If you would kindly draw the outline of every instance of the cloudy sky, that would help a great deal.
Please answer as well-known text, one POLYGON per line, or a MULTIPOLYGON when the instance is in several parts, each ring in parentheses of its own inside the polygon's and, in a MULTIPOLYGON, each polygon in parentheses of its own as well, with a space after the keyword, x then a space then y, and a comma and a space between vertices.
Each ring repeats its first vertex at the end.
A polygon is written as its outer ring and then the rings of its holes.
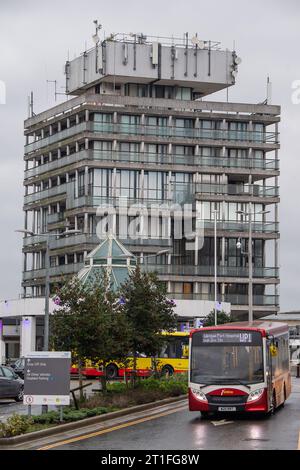
MULTIPOLYGON (((6 104, 0 104, 0 191, 1 213, 0 248, 0 299, 16 298, 20 292, 22 262, 21 247, 21 237, 13 231, 23 226, 22 202, 23 192, 23 121, 27 116, 27 96, 33 89, 35 98, 35 113, 55 104, 52 84, 47 84, 47 80, 58 80, 59 86, 64 87, 63 67, 68 54, 71 59, 88 47, 92 46, 91 35, 94 31, 93 20, 97 18, 106 33, 119 32, 142 32, 150 35, 181 36, 187 31, 193 35, 197 31, 200 38, 221 41, 223 48, 232 48, 234 40, 238 55, 243 58, 236 84, 229 92, 229 100, 239 102, 260 102, 266 98, 266 76, 270 75, 272 83, 272 103, 282 105, 281 142, 281 201, 280 210, 281 230, 280 253, 281 279, 281 310, 300 309, 299 287, 300 273, 300 251, 299 247, 300 211, 299 183, 300 165, 300 141, 299 136, 300 104, 292 104, 292 83, 300 78, 299 46, 300 42, 300 2, 296 0, 233 0, 208 2, 204 0, 126 0, 42 0, 0 0, 0 80, 6 83, 6 104)), ((225 92, 211 96, 212 100, 225 99, 225 92)))

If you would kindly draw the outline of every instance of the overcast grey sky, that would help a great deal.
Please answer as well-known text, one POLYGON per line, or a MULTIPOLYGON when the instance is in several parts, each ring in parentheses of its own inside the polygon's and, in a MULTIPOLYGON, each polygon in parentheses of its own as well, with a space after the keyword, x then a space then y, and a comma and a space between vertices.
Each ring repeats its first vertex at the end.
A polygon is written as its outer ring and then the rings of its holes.
MULTIPOLYGON (((92 46, 91 35, 94 31, 93 20, 97 18, 107 34, 113 32, 142 32, 149 35, 182 36, 184 32, 198 33, 200 38, 221 41, 223 48, 232 48, 234 40, 238 54, 242 59, 236 85, 229 90, 229 101, 260 103, 266 96, 266 77, 270 74, 273 90, 272 103, 282 105, 281 142, 281 199, 280 212, 281 228, 280 255, 281 277, 281 310, 300 308, 299 288, 300 270, 300 251, 299 246, 300 210, 299 206, 300 142, 299 135, 300 105, 291 104, 292 81, 300 79, 299 45, 300 41, 300 2, 296 0, 215 0, 211 2, 204 0, 169 1, 165 0, 48 0, 0 0, 0 79, 6 83, 7 91, 6 104, 0 104, 0 156, 1 160, 0 183, 1 219, 0 242, 0 299, 16 298, 20 292, 22 262, 21 247, 21 236, 13 232, 23 226, 22 202, 23 192, 23 121, 27 116, 27 96, 33 89, 35 97, 35 113, 54 105, 53 86, 45 81, 58 79, 60 87, 64 85, 63 67, 69 50, 70 59, 83 51, 86 43, 88 48, 92 46)), ((225 92, 210 96, 212 100, 225 99, 225 92)))

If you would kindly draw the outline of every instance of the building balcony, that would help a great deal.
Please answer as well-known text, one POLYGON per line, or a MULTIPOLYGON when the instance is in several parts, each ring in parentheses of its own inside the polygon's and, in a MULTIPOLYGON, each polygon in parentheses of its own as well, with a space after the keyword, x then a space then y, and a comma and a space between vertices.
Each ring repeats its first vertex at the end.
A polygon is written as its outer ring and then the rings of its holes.
POLYGON ((72 137, 77 134, 81 132, 85 131, 89 129, 89 123, 85 121, 68 128, 49 136, 45 137, 35 141, 26 145, 25 146, 25 154, 38 150, 60 141, 64 139, 72 137))
POLYGON ((166 154, 162 154, 142 152, 121 152, 117 151, 89 149, 70 154, 47 163, 26 170, 24 174, 25 180, 31 178, 74 164, 81 161, 89 160, 110 163, 115 166, 117 163, 132 165, 132 164, 149 165, 170 165, 205 167, 253 170, 274 172, 279 170, 279 161, 274 159, 238 158, 215 156, 186 155, 166 154))
MULTIPOLYGON (((156 272, 160 276, 171 278, 174 276, 205 277, 214 277, 214 266, 173 265, 162 264, 152 265, 144 262, 140 267, 147 272, 156 272)), ((218 266, 217 273, 218 278, 248 278, 249 274, 248 268, 240 267, 230 267, 218 266)), ((69 274, 75 274, 83 267, 84 263, 73 263, 62 265, 50 267, 49 272, 51 277, 63 276, 69 274)), ((266 267, 262 268, 253 268, 253 278, 257 279, 258 278, 277 278, 279 274, 278 268, 272 267, 266 267)), ((43 268, 23 272, 23 281, 35 280, 36 279, 45 278, 46 272, 43 268)), ((241 296, 239 300, 246 302, 246 296, 241 296)))
MULTIPOLYGON (((143 269, 148 272, 152 271, 157 272, 158 275, 163 276, 193 276, 214 277, 214 266, 198 266, 188 265, 156 264, 158 265, 143 264, 143 269)), ((236 267, 218 266, 217 271, 217 277, 240 278, 249 278, 249 271, 247 267, 236 267)), ((253 278, 277 278, 279 274, 279 269, 275 267, 253 267, 253 278)))
POLYGON ((242 131, 235 131, 219 129, 215 130, 195 128, 183 128, 172 126, 155 126, 139 125, 104 123, 93 122, 92 129, 97 132, 132 135, 140 135, 167 138, 176 138, 187 139, 206 140, 239 141, 260 144, 279 144, 279 137, 278 133, 270 132, 242 131))
POLYGON ((65 212, 55 212, 57 213, 49 214, 48 213, 47 222, 49 224, 51 224, 61 222, 65 220, 65 212))
POLYGON ((264 186, 255 184, 251 186, 240 184, 221 184, 199 183, 195 183, 195 189, 196 195, 200 196, 210 194, 208 195, 235 196, 241 196, 263 198, 272 198, 279 197, 279 187, 273 186, 264 186))
POLYGON ((67 210, 77 209, 82 207, 97 208, 100 206, 106 207, 104 206, 115 207, 124 207, 129 207, 134 205, 144 207, 158 207, 163 205, 165 207, 174 203, 174 201, 169 199, 153 198, 145 198, 118 196, 114 197, 98 196, 83 196, 75 197, 74 195, 70 195, 66 202, 67 210))
MULTIPOLYGON (((230 232, 249 232, 249 225, 248 221, 243 221, 245 222, 233 220, 231 221, 217 221, 217 231, 230 232)), ((275 222, 257 222, 253 221, 252 224, 252 233, 277 233, 279 230, 279 223, 275 222)), ((204 220, 204 230, 214 230, 214 221, 208 220, 204 220)))
MULTIPOLYGON (((102 240, 99 239, 97 235, 76 234, 57 238, 53 236, 50 239, 50 250, 52 251, 60 249, 64 249, 66 250, 74 246, 82 246, 88 245, 92 247, 97 246, 102 240)), ((128 238, 124 239, 120 237, 120 240, 123 244, 138 247, 172 247, 172 241, 170 238, 156 237, 150 238, 140 238, 136 239, 128 238)), ((46 242, 46 238, 42 235, 35 235, 33 236, 28 236, 23 238, 23 248, 28 252, 36 246, 40 249, 40 245, 46 242)))
POLYGON ((24 205, 36 203, 46 199, 53 198, 67 193, 67 184, 65 183, 47 189, 29 194, 24 196, 24 205))
MULTIPOLYGON (((77 273, 84 265, 84 263, 69 264, 57 266, 53 266, 49 268, 50 277, 64 276, 65 275, 77 273)), ((23 272, 23 282, 36 280, 37 279, 45 279, 46 274, 46 270, 42 268, 43 269, 37 269, 23 272)))
MULTIPOLYGON (((172 299, 185 300, 209 300, 213 302, 214 298, 213 294, 202 294, 192 293, 188 294, 180 293, 168 293, 167 296, 172 299)), ((248 295, 238 294, 227 294, 221 295, 219 293, 217 297, 219 301, 231 303, 233 305, 248 305, 249 300, 248 295)), ((279 306, 279 295, 253 295, 253 305, 258 306, 279 306)))

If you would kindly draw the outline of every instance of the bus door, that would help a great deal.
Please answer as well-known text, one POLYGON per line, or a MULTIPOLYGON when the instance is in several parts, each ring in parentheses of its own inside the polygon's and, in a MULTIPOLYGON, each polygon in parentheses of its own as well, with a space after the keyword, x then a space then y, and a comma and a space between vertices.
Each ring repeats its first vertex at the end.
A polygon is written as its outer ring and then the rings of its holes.
POLYGON ((270 408, 272 400, 273 390, 273 379, 274 381, 273 373, 274 375, 273 368, 273 364, 271 351, 271 347, 273 343, 271 339, 267 339, 266 363, 267 384, 268 396, 268 404, 269 408, 270 408))

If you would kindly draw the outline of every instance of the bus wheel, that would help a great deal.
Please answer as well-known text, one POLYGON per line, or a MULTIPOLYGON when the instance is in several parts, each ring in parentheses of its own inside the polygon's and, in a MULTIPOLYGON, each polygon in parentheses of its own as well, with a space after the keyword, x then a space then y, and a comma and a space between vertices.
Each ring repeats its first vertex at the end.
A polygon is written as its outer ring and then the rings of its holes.
POLYGON ((116 365, 114 364, 109 364, 106 368, 106 378, 110 380, 118 377, 118 369, 116 365))
POLYGON ((273 391, 272 398, 271 413, 272 414, 274 414, 276 410, 277 405, 276 402, 276 393, 274 389, 273 391))
POLYGON ((171 366, 167 365, 166 365, 162 368, 161 373, 164 376, 172 376, 174 374, 174 370, 171 366))
POLYGON ((286 397, 286 387, 284 383, 284 398, 282 404, 281 403, 282 409, 285 405, 286 397))

